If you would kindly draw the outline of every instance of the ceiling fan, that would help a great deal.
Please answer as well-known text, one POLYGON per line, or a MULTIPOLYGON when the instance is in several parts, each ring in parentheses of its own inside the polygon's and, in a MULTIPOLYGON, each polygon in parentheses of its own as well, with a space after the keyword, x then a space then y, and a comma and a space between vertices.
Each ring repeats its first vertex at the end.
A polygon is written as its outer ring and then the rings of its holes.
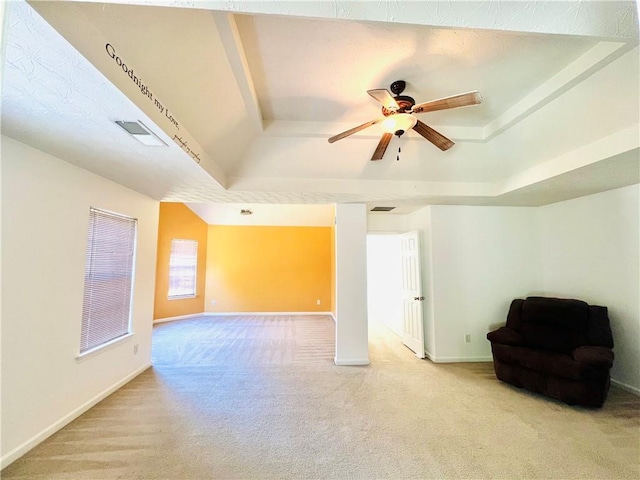
POLYGON ((444 152, 453 146, 454 142, 417 119, 414 114, 443 110, 465 106, 480 104, 483 99, 478 91, 473 91, 416 104, 414 99, 409 96, 401 95, 406 86, 406 81, 398 80, 389 85, 391 92, 386 89, 378 89, 368 90, 367 93, 382 105, 382 117, 368 122, 338 134, 328 139, 329 143, 333 143, 337 141, 378 123, 382 122, 385 132, 372 156, 371 160, 381 160, 394 134, 400 137, 411 128, 444 152))

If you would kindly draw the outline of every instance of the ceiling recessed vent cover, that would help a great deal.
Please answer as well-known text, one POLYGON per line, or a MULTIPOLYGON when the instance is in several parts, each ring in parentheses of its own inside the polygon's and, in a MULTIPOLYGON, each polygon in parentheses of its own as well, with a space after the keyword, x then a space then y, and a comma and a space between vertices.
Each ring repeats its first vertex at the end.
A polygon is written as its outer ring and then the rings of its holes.
POLYGON ((373 212, 387 212, 392 210, 396 208, 397 207, 374 207, 374 208, 370 210, 373 212))
POLYGON ((122 128, 135 139, 148 146, 166 146, 168 145, 152 132, 140 121, 116 121, 114 122, 122 128))

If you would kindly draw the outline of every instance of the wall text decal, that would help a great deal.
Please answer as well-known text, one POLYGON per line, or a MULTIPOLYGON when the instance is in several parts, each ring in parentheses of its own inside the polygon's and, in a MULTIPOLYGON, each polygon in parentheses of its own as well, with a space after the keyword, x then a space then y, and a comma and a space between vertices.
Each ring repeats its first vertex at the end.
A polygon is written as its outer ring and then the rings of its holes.
POLYGON ((114 47, 108 42, 105 47, 107 53, 130 79, 139 87, 141 93, 153 102, 160 112, 165 114, 165 115, 176 128, 179 129, 179 125, 173 116, 169 114, 169 110, 156 98, 153 95, 147 84, 143 83, 142 79, 135 75, 134 69, 130 67, 117 55, 114 47))
MULTIPOLYGON (((169 110, 158 98, 154 96, 148 85, 144 83, 142 79, 136 75, 134 69, 125 63, 121 57, 117 54, 114 46, 110 43, 106 43, 105 48, 108 56, 113 59, 115 63, 131 80, 139 89, 140 93, 148 99, 165 117, 174 129, 180 130, 180 124, 174 116, 169 110)), ((182 135, 174 134, 172 139, 178 146, 200 164, 200 153, 194 152, 188 144, 188 140, 184 139, 182 135)))
POLYGON ((174 135, 173 138, 174 142, 178 144, 181 148, 199 163, 200 163, 200 158, 198 153, 192 151, 191 149, 188 145, 188 140, 183 140, 183 138, 177 135, 174 135))

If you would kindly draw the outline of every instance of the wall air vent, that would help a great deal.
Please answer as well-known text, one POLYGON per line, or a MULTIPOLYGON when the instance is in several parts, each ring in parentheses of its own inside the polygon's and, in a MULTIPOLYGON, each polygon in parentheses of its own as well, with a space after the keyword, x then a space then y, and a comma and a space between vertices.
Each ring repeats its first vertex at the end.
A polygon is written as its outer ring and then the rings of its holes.
POLYGON ((397 207, 375 207, 370 210, 370 211, 375 212, 388 212, 396 208, 397 207))
POLYGON ((151 131, 140 121, 115 121, 115 123, 127 132, 131 136, 145 145, 150 146, 167 146, 167 144, 151 131))

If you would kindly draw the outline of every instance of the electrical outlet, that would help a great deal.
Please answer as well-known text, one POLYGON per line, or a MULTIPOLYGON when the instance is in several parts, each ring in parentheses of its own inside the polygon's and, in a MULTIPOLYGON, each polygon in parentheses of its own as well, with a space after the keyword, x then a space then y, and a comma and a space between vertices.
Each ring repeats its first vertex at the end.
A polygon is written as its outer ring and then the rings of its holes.
POLYGON ((466 343, 471 343, 471 335, 467 333, 467 334, 464 335, 465 344, 466 343))
POLYGON ((135 356, 138 352, 138 348, 139 346, 138 344, 134 344, 133 347, 133 353, 135 356))
POLYGON ((320 299, 317 299, 317 305, 320 305, 321 303, 320 299))
POLYGON ((216 300, 212 300, 211 303, 212 306, 215 306, 216 304, 216 300))

